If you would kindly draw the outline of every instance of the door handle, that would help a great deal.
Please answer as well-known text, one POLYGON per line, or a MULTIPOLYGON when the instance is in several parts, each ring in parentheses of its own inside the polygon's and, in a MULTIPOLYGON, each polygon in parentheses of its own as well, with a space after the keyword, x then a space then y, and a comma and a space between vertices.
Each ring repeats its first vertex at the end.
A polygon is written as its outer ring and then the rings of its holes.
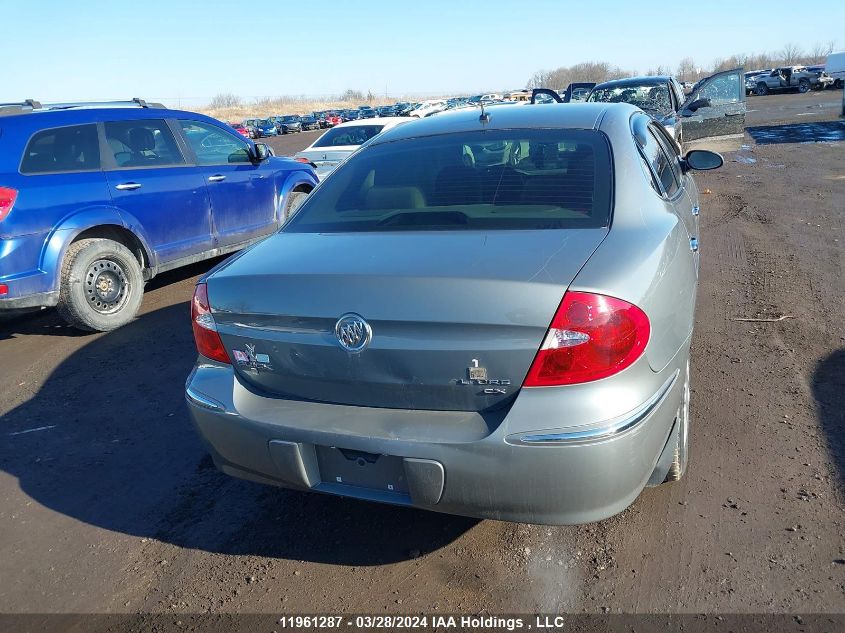
POLYGON ((121 191, 126 190, 134 190, 139 189, 142 185, 136 182, 126 182, 128 183, 123 183, 116 185, 116 189, 121 191))
POLYGON ((219 182, 225 180, 226 176, 221 174, 217 174, 208 177, 208 181, 211 182, 219 182))

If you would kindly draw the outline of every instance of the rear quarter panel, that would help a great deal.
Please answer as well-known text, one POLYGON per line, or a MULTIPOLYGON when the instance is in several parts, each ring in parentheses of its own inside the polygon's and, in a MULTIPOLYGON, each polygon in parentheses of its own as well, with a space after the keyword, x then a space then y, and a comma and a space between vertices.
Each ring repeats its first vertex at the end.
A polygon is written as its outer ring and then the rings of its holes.
POLYGON ((620 298, 638 306, 647 313, 651 326, 651 335, 645 354, 653 371, 662 371, 688 341, 693 328, 697 286, 697 274, 686 228, 675 212, 674 205, 664 200, 653 191, 646 178, 640 157, 634 146, 628 122, 619 118, 610 123, 602 123, 602 129, 610 137, 614 152, 615 200, 612 226, 608 235, 572 283, 570 289, 604 294, 620 298))

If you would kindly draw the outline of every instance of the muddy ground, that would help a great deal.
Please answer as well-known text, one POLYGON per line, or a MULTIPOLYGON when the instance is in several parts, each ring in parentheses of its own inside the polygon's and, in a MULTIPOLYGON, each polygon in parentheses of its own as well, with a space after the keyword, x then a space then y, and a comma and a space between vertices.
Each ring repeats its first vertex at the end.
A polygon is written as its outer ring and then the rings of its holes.
MULTIPOLYGON (((210 263, 167 274, 150 282, 138 320, 111 334, 81 334, 65 327, 52 310, 0 324, 0 612, 260 612, 587 612, 800 613, 845 611, 845 510, 845 285, 843 267, 845 192, 845 143, 824 135, 843 130, 836 116, 842 92, 749 98, 747 148, 727 156, 724 169, 696 177, 702 191, 701 284, 693 349, 691 463, 683 482, 645 491, 629 510, 602 523, 578 527, 543 527, 474 520, 270 488, 229 478, 214 470, 188 420, 181 389, 195 357, 188 316, 192 285, 210 263), (778 134, 758 128, 786 125, 778 134), (781 319, 754 323, 740 318, 781 319)), ((316 132, 271 140, 278 154, 289 154, 311 142, 316 132)))

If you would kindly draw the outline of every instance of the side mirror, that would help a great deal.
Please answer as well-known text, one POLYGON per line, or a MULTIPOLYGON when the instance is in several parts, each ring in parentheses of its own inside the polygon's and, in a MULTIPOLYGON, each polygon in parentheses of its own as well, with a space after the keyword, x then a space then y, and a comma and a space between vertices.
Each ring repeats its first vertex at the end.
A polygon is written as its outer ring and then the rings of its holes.
POLYGON ((688 104, 687 109, 694 112, 701 108, 707 107, 711 107, 711 102, 709 98, 700 98, 695 100, 688 104))
POLYGON ((251 157, 254 162, 261 162, 269 158, 272 154, 271 150, 266 144, 262 143, 255 143, 252 149, 251 157))
POLYGON ((707 150, 690 150, 683 159, 682 164, 683 171, 696 170, 711 170, 716 169, 722 166, 724 161, 720 154, 707 150))

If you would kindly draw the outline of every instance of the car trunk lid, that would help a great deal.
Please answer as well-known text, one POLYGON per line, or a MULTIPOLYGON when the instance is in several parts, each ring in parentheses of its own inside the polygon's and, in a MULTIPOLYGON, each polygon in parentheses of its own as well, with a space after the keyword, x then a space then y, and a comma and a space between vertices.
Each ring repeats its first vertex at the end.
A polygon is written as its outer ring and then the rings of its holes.
POLYGON ((209 300, 223 341, 243 383, 268 395, 349 405, 410 409, 482 411, 509 405, 517 393, 568 285, 606 235, 607 228, 568 230, 403 232, 334 234, 280 233, 255 246, 247 257, 237 258, 208 279, 209 300), (338 319, 351 313, 365 320, 372 332, 367 348, 353 354, 342 347, 335 332, 338 319))

